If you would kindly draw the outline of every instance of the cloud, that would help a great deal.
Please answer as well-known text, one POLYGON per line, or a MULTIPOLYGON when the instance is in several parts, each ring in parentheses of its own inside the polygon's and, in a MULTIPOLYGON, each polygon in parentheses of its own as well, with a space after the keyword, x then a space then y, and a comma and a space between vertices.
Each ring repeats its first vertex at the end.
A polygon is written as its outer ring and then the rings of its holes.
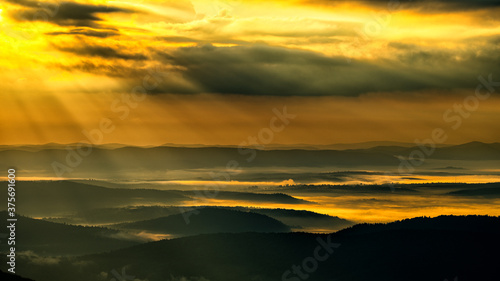
POLYGON ((19 5, 23 7, 23 9, 15 10, 12 15, 17 21, 32 21, 36 22, 45 21, 61 26, 97 27, 100 25, 96 22, 102 21, 102 19, 96 15, 102 13, 114 13, 118 12, 125 13, 132 13, 134 10, 110 6, 85 4, 70 2, 43 2, 27 0, 17 1, 8 0, 10 3, 19 5))
POLYGON ((32 251, 24 251, 18 253, 19 256, 27 259, 31 262, 38 265, 50 265, 59 264, 62 258, 58 257, 47 257, 41 256, 32 251))
POLYGON ((146 73, 146 70, 128 65, 124 63, 116 62, 111 64, 104 62, 98 62, 88 59, 81 59, 78 63, 74 64, 53 63, 52 66, 69 72, 76 72, 91 73, 95 75, 109 77, 114 78, 137 77, 146 73))
MULTIPOLYGON (((370 6, 385 9, 391 7, 391 5, 398 9, 409 10, 418 10, 421 12, 443 12, 448 11, 452 12, 461 11, 468 11, 486 9, 492 9, 500 7, 500 0, 400 0, 364 0, 360 1, 356 1, 356 3, 366 6, 370 6)), ((315 5, 338 5, 353 2, 349 0, 322 0, 318 1, 314 0, 305 0, 304 3, 315 5)))
POLYGON ((61 35, 81 35, 89 37, 104 38, 115 36, 119 35, 120 33, 118 31, 114 30, 98 30, 79 28, 75 28, 77 29, 72 29, 66 32, 49 32, 45 34, 54 36, 61 35))
MULTIPOLYGON (((361 60, 348 63, 344 58, 327 56, 315 52, 260 45, 228 47, 217 47, 210 45, 180 48, 164 56, 165 61, 180 69, 182 77, 202 92, 214 93, 252 95, 301 96, 319 96, 323 95, 354 96, 370 92, 410 91, 426 89, 447 89, 473 87, 477 84, 476 79, 479 74, 486 75, 496 70, 495 66, 500 60, 497 47, 479 54, 471 51, 462 52, 428 49, 415 49, 395 54, 395 59, 361 60)), ((161 90, 167 92, 172 90, 166 85, 161 90)))
POLYGON ((166 36, 162 37, 158 37, 157 39, 159 39, 169 43, 183 43, 204 44, 226 44, 245 45, 249 45, 250 43, 246 41, 241 40, 227 39, 222 39, 202 40, 188 37, 178 36, 166 36))
MULTIPOLYGON (((155 22, 172 23, 177 24, 190 22, 195 19, 197 14, 192 2, 188 0, 172 0, 152 1, 148 0, 136 1, 131 0, 130 3, 134 7, 141 7, 141 13, 135 14, 137 22, 148 23, 155 22)), ((126 1, 120 3, 127 5, 126 1)))
MULTIPOLYGON (((415 27, 412 23, 414 16, 410 16, 408 22, 402 21, 400 25, 375 38, 363 39, 354 31, 363 26, 359 19, 349 20, 340 17, 320 18, 313 13, 291 18, 288 13, 276 17, 231 15, 225 10, 214 16, 203 16, 186 23, 159 21, 180 10, 185 11, 186 19, 191 18, 194 8, 190 2, 184 1, 175 6, 176 1, 158 2, 147 1, 140 5, 141 16, 154 15, 156 20, 141 25, 135 30, 115 26, 113 21, 106 22, 109 28, 96 28, 100 20, 98 13, 131 12, 138 7, 128 2, 121 8, 66 2, 62 3, 52 18, 59 25, 75 24, 69 28, 53 30, 44 30, 49 42, 54 48, 68 54, 62 60, 46 62, 51 66, 71 72, 84 72, 119 80, 117 84, 127 90, 132 86, 141 85, 149 67, 158 65, 169 72, 168 77, 148 92, 158 94, 186 94, 209 93, 259 96, 356 96, 376 92, 407 92, 431 89, 450 89, 475 87, 479 75, 488 75, 495 72, 500 61, 498 42, 498 35, 488 37, 487 30, 478 29, 461 36, 456 36, 456 31, 468 28, 468 24, 461 26, 444 24, 433 26, 434 22, 415 27), (450 32, 450 38, 443 37, 441 44, 433 44, 446 32, 450 32), (398 34, 405 33, 413 39, 401 39, 398 34), (482 38, 472 39, 471 34, 481 34, 482 38), (155 7, 163 7, 153 14, 155 7)), ((37 1, 23 0, 17 3, 24 8, 24 12, 41 10, 37 1)), ((372 5, 387 5, 387 1, 364 1, 372 5)), ((459 5, 480 5, 457 0, 459 5)), ((431 3, 450 5, 446 0, 431 3)))
POLYGON ((186 37, 180 36, 167 36, 159 38, 165 41, 165 42, 180 43, 197 43, 201 42, 200 40, 193 38, 186 37))
POLYGON ((423 11, 433 11, 431 10, 440 11, 463 11, 485 9, 489 9, 496 8, 500 7, 500 0, 413 0, 414 4, 407 4, 410 6, 414 5, 419 9, 423 11))
MULTIPOLYGON (((91 45, 63 47, 57 46, 59 50, 72 53, 84 57, 100 57, 102 61, 79 60, 78 64, 68 65, 58 64, 57 67, 70 71, 78 71, 117 78, 121 78, 124 89, 128 89, 132 86, 141 85, 148 72, 147 68, 156 65, 166 75, 147 93, 158 94, 185 94, 208 93, 262 96, 357 96, 369 93, 384 92, 408 92, 433 89, 446 90, 476 87, 478 75, 486 76, 497 71, 500 60, 499 47, 492 38, 484 38, 478 43, 467 43, 469 48, 457 47, 451 50, 436 47, 396 42, 385 43, 388 56, 371 59, 362 59, 349 61, 344 57, 328 56, 317 52, 258 44, 249 44, 241 46, 219 47, 208 44, 165 50, 150 48, 133 52, 117 45, 113 46, 91 45), (133 61, 144 61, 144 65, 137 65, 133 61)), ((185 41, 189 38, 173 38, 173 40, 185 41)))
POLYGON ((129 54, 118 51, 113 48, 108 46, 92 45, 85 45, 81 47, 62 47, 58 46, 57 49, 61 51, 73 53, 81 56, 100 57, 106 59, 114 59, 135 60, 145 60, 148 58, 142 54, 129 54))

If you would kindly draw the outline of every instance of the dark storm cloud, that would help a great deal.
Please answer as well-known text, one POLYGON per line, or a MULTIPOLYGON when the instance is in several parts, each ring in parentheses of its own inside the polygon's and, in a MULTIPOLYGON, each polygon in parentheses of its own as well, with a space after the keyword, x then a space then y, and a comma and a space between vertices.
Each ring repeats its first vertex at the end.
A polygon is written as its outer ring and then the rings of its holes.
POLYGON ((82 47, 57 47, 58 50, 66 52, 70 52, 78 55, 83 56, 99 57, 105 59, 115 59, 136 60, 145 60, 148 58, 142 54, 129 54, 118 51, 111 47, 105 46, 91 45, 87 45, 82 47))
MULTIPOLYGON (((220 48, 209 45, 181 48, 163 57, 165 61, 181 70, 182 77, 203 92, 251 95, 280 95, 284 96, 301 95, 329 95, 356 96, 367 92, 412 91, 426 89, 448 89, 468 87, 474 87, 478 75, 486 75, 496 70, 500 59, 494 48, 480 56, 471 52, 462 55, 462 60, 458 61, 454 53, 419 49, 398 55, 395 60, 357 61, 347 62, 346 58, 334 58, 311 52, 259 45, 220 48)), ((175 91, 167 84, 159 91, 170 92, 175 91)))
MULTIPOLYGON (((129 52, 122 46, 110 46, 88 45, 82 41, 83 47, 56 47, 62 51, 69 52, 85 57, 101 57, 103 61, 81 63, 71 66, 57 65, 65 70, 80 71, 123 79, 125 87, 141 83, 146 72, 137 68, 135 61, 149 59, 148 65, 159 65, 164 71, 169 73, 150 93, 174 93, 183 94, 206 93, 282 96, 355 96, 375 92, 408 92, 421 90, 440 89, 445 90, 476 87, 478 75, 487 76, 492 72, 496 80, 500 63, 500 46, 496 43, 497 37, 486 37, 470 42, 470 48, 459 48, 452 50, 395 42, 387 44, 387 53, 392 55, 385 58, 349 61, 344 57, 331 57, 310 51, 283 48, 257 44, 231 47, 216 47, 209 44, 179 48, 172 51, 160 51, 149 47, 140 53, 129 52), (476 52, 479 45, 482 52, 476 52)), ((189 38, 174 37, 169 40, 189 41, 189 38)))
MULTIPOLYGON (((451 11, 462 11, 497 8, 500 7, 500 0, 400 0, 402 1, 394 0, 364 0, 356 2, 368 6, 374 6, 380 8, 384 8, 397 7, 397 9, 415 9, 424 12, 429 12, 436 11, 440 12, 451 11)), ((350 0, 332 0, 314 1, 310 0, 305 2, 312 4, 330 4, 334 5, 344 3, 355 2, 350 0)))
POLYGON ((413 50, 417 48, 417 45, 413 44, 398 42, 390 42, 388 45, 388 46, 396 49, 408 51, 409 50, 413 50))
POLYGON ((404 64, 419 69, 424 68, 428 68, 437 72, 446 70, 450 75, 456 75, 461 72, 462 73, 475 72, 479 74, 486 72, 498 72, 498 68, 500 61, 500 45, 496 42, 498 39, 497 35, 490 37, 481 37, 482 43, 477 45, 479 39, 475 38, 468 39, 463 42, 470 44, 470 49, 460 48, 456 51, 439 49, 435 49, 427 47, 423 47, 413 44, 390 43, 388 46, 400 51, 396 56, 399 61, 404 64))
POLYGON ((115 30, 97 31, 99 30, 84 29, 81 28, 77 29, 73 29, 67 32, 50 32, 45 34, 50 35, 56 36, 59 35, 81 35, 89 37, 105 38, 119 35, 120 33, 115 30))
POLYGON ((201 40, 188 37, 176 36, 166 36, 162 37, 157 37, 156 39, 171 43, 186 43, 207 44, 213 43, 226 44, 231 44, 246 45, 250 44, 249 42, 241 40, 227 39, 223 39, 201 40))
POLYGON ((192 38, 179 36, 168 36, 164 37, 160 37, 156 39, 161 40, 162 40, 166 42, 179 43, 197 43, 201 42, 200 40, 192 38))
MULTIPOLYGON (((26 7, 37 8, 40 6, 41 2, 37 1, 25 0, 6 0, 6 2, 7 2, 18 5, 24 6, 26 7)), ((58 3, 56 2, 51 2, 54 3, 58 3)))
POLYGON ((413 0, 415 6, 424 10, 432 10, 449 11, 472 10, 485 9, 496 8, 500 7, 500 0, 413 0))
POLYGON ((495 36, 491 38, 490 37, 490 41, 492 44, 499 45, 500 45, 500 36, 495 36))
POLYGON ((101 63, 89 60, 82 60, 76 64, 72 65, 65 65, 61 63, 54 63, 53 66, 66 71, 72 72, 76 71, 95 74, 93 75, 98 75, 116 78, 122 78, 126 77, 135 78, 144 76, 144 73, 147 73, 147 69, 144 69, 116 62, 112 64, 106 63, 101 63))
POLYGON ((17 20, 22 21, 43 21, 48 22, 62 26, 76 26, 95 27, 100 25, 96 22, 103 20, 95 14, 102 13, 113 13, 118 12, 129 13, 133 12, 132 10, 109 6, 85 4, 70 2, 63 2, 51 1, 43 2, 26 0, 18 1, 9 0, 10 3, 19 5, 24 7, 24 9, 15 11, 12 16, 17 20))

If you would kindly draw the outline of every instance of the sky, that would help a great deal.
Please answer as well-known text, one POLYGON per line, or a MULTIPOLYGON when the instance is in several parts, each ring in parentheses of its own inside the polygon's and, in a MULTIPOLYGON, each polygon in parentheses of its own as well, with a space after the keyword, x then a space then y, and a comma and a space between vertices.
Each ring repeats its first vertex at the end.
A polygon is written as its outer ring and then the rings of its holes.
POLYGON ((0 121, 0 144, 29 144, 89 142, 140 145, 182 144, 237 145, 253 140, 263 144, 322 144, 382 141, 414 142, 431 138, 436 128, 445 131, 445 143, 463 143, 473 141, 498 142, 500 134, 500 0, 467 1, 463 0, 403 1, 261 0, 91 1, 69 1, 1 0, 0 5, 0 78, 2 82, 0 121))

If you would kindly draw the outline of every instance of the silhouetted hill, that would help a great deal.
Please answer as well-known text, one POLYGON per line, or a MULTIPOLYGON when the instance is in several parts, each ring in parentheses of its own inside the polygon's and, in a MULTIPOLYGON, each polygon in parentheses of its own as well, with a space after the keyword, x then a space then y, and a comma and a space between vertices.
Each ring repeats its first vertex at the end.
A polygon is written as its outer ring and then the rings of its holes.
POLYGON ((217 193, 216 199, 222 200, 238 200, 242 201, 263 202, 271 203, 292 204, 309 204, 314 203, 301 199, 299 199, 283 193, 259 193, 237 192, 225 191, 221 191, 217 193))
MULTIPOLYGON (((17 196, 23 199, 18 202, 17 211, 21 214, 36 217, 46 217, 63 216, 75 213, 85 213, 93 209, 112 207, 120 207, 132 205, 180 205, 184 202, 194 202, 201 203, 208 198, 201 192, 166 190, 118 188, 108 188, 69 181, 23 181, 18 183, 17 196)), ((280 193, 258 193, 240 192, 218 191, 214 198, 219 200, 263 202, 269 203, 292 204, 309 204, 310 202, 280 193)), ((6 204, 0 208, 5 210, 6 204)))
POLYGON ((47 220, 57 222, 63 222, 73 224, 113 224, 127 222, 132 222, 153 219, 180 213, 182 211, 181 207, 167 206, 130 206, 132 207, 114 208, 101 208, 83 211, 73 214, 69 214, 63 217, 55 218, 43 218, 47 220))
POLYGON ((261 214, 216 208, 200 208, 187 213, 172 215, 166 217, 143 221, 115 225, 115 227, 127 229, 142 230, 157 233, 179 235, 193 235, 211 233, 229 233, 252 232, 289 232, 290 228, 281 222, 277 220, 261 214))
MULTIPOLYGON (((44 221, 21 216, 18 216, 16 226, 16 251, 31 251, 39 255, 80 255, 99 252, 103 252, 138 244, 137 238, 118 231, 100 227, 88 227, 68 225, 44 221)), ((4 221, 7 217, 7 212, 1 211, 0 216, 4 221)))
POLYGON ((500 197, 500 183, 491 183, 489 184, 484 184, 477 187, 479 188, 469 189, 471 188, 461 190, 453 191, 448 193, 449 195, 464 196, 475 196, 493 198, 500 197))
MULTIPOLYGON (((116 189, 100 187, 96 186, 68 181, 23 181, 18 183, 18 186, 16 195, 19 199, 17 206, 17 212, 24 215, 39 217, 70 213, 88 210, 89 209, 139 204, 139 205, 152 204, 173 204, 193 199, 178 191, 168 191, 137 189, 116 189)), ((1 208, 5 210, 5 205, 1 208)))
POLYGON ((500 217, 480 216, 471 216, 439 216, 434 218, 422 217, 415 218, 384 224, 369 224, 365 223, 355 225, 342 231, 342 235, 354 233, 357 234, 366 234, 384 231, 401 230, 417 230, 421 231, 426 230, 445 230, 456 231, 500 233, 500 217))
POLYGON ((307 280, 316 281, 398 281, 402 280, 417 281, 435 281, 452 280, 456 277, 461 281, 483 280, 488 281, 498 280, 500 270, 498 266, 500 246, 500 222, 498 217, 471 216, 463 217, 444 216, 436 218, 419 218, 383 225, 361 225, 329 235, 318 235, 303 233, 272 233, 210 234, 149 243, 107 253, 82 257, 76 260, 64 260, 56 265, 40 265, 28 260, 22 261, 31 272, 29 276, 41 281, 61 281, 72 272, 81 271, 71 279, 75 281, 94 280, 99 276, 111 277, 110 270, 126 269, 126 274, 142 280, 157 281, 185 277, 189 280, 243 281, 304 280, 292 274, 283 277, 283 273, 300 265, 302 274, 306 274, 307 280), (333 252, 325 257, 324 244, 329 242, 341 244, 338 248, 332 247, 333 252), (314 262, 315 250, 324 260, 314 262), (304 265, 312 269, 305 272, 304 265), (318 238, 324 243, 318 243, 318 238))
POLYGON ((31 279, 24 278, 18 275, 13 274, 4 272, 0 270, 0 280, 5 281, 34 281, 31 279))
MULTIPOLYGON (((116 208, 103 208, 90 210, 57 218, 44 218, 47 220, 55 222, 62 222, 72 224, 111 224, 149 220, 181 213, 183 211, 188 212, 194 208, 213 208, 207 206, 191 207, 187 208, 175 206, 132 206, 134 207, 116 208)), ((322 230, 326 232, 335 231, 355 224, 350 221, 336 217, 303 210, 283 209, 250 208, 246 207, 224 207, 218 206, 217 208, 262 214, 278 220, 291 227, 295 230, 314 231, 322 230)))
POLYGON ((45 218, 45 220, 73 224, 115 224, 129 222, 134 222, 159 218, 191 211, 200 208, 215 208, 255 213, 265 215, 275 219, 291 227, 294 231, 319 232, 331 232, 343 229, 354 224, 353 222, 333 216, 326 215, 304 210, 282 209, 251 208, 247 207, 212 207, 206 206, 192 207, 184 208, 186 207, 170 206, 166 207, 162 206, 132 206, 134 207, 116 208, 101 208, 57 218, 45 218))
POLYGON ((379 185, 375 184, 371 185, 348 185, 314 184, 300 184, 294 185, 279 186, 275 188, 278 190, 291 191, 312 192, 338 191, 352 193, 392 193, 396 192, 401 193, 415 193, 419 191, 410 187, 412 185, 402 184, 397 184, 391 187, 391 186, 387 184, 383 185, 379 185))
POLYGON ((271 217, 280 221, 296 230, 304 229, 302 231, 322 231, 326 232, 339 230, 354 225, 354 222, 337 217, 326 215, 304 210, 278 209, 255 208, 235 207, 221 207, 224 208, 233 209, 250 212, 261 214, 271 217))

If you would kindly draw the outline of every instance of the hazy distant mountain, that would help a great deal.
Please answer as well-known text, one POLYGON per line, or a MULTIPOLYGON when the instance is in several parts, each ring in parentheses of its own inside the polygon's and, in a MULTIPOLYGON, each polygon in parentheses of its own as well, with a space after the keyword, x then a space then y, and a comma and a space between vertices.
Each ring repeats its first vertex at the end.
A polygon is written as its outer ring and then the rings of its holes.
MULTIPOLYGON (((31 251, 39 255, 80 255, 99 252, 103 252, 126 247, 138 244, 138 238, 118 231, 99 227, 88 227, 68 225, 39 220, 26 217, 18 216, 16 224, 16 252, 31 251)), ((0 217, 5 220, 8 214, 4 211, 0 211, 0 217)))
MULTIPOLYGON (((464 144, 440 147, 436 144, 434 149, 427 147, 426 149, 430 150, 433 152, 428 155, 424 153, 425 157, 429 159, 452 160, 500 160, 500 143, 493 143, 472 142, 464 144)), ((401 156, 407 158, 415 151, 422 151, 422 148, 415 145, 411 147, 395 146, 379 146, 367 149, 364 150, 367 152, 380 153, 401 156)))
MULTIPOLYGON (((415 143, 404 142, 384 141, 368 141, 370 142, 350 143, 320 144, 269 144, 262 148, 264 150, 293 150, 297 149, 306 150, 336 150, 359 149, 366 149, 381 146, 392 146, 407 147, 411 147, 415 146, 415 143)), ((170 147, 186 147, 193 148, 212 147, 216 147, 235 148, 239 146, 231 145, 211 145, 193 144, 183 145, 168 143, 166 143, 161 146, 170 147)), ((438 144, 437 147, 450 146, 445 144, 438 144)), ((248 146, 247 148, 252 148, 248 146)))
POLYGON ((217 208, 199 208, 188 212, 155 219, 116 225, 114 227, 125 229, 143 230, 148 232, 177 235, 192 235, 212 233, 230 233, 253 232, 290 232, 291 228, 277 220, 264 215, 251 212, 245 212, 233 210, 217 208))
MULTIPOLYGON (((35 152, 43 150, 54 149, 64 149, 68 148, 73 149, 77 149, 82 145, 78 143, 63 144, 57 143, 46 143, 48 144, 35 145, 31 145, 27 144, 23 145, 0 145, 0 151, 9 150, 17 150, 22 151, 35 152)), ((104 144, 96 145, 96 147, 103 149, 113 149, 127 147, 136 147, 138 146, 133 146, 115 143, 110 143, 108 144, 104 144)))
POLYGON ((141 280, 157 281, 170 280, 192 280, 241 281, 260 280, 264 281, 287 280, 304 280, 291 272, 299 266, 302 274, 307 274, 307 281, 360 281, 373 280, 377 281, 424 280, 435 281, 452 280, 456 277, 460 280, 498 280, 498 254, 500 250, 500 218, 476 216, 458 217, 443 216, 436 218, 419 218, 383 225, 360 225, 329 235, 320 235, 301 233, 289 233, 269 234, 257 233, 205 235, 153 242, 103 254, 87 256, 71 260, 63 260, 57 265, 41 265, 27 259, 22 259, 27 275, 40 281, 64 281, 66 276, 79 270, 72 281, 96 280, 97 276, 111 276, 110 272, 114 269, 141 280), (319 261, 313 257, 317 248, 323 260, 319 261))
POLYGON ((433 159, 440 159, 463 160, 500 160, 500 143, 490 143, 490 144, 478 142, 471 142, 465 144, 447 147, 440 148, 436 149, 436 150, 432 156, 433 159))
MULTIPOLYGON (((327 145, 319 145, 313 146, 318 149, 325 150, 323 149, 334 150, 343 150, 368 149, 378 147, 413 147, 417 144, 413 143, 405 142, 381 141, 369 141, 371 142, 351 143, 343 143, 327 145)), ((453 145, 442 144, 438 144, 435 146, 440 147, 451 146, 453 145)))
POLYGON ((302 184, 290 186, 280 186, 273 188, 276 190, 280 190, 286 192, 309 192, 313 193, 318 192, 340 192, 344 194, 369 193, 415 193, 419 191, 413 188, 418 186, 417 185, 413 186, 409 184, 396 184, 393 186, 387 185, 389 184, 379 185, 375 184, 371 185, 340 185, 320 184, 322 185, 310 184, 306 185, 302 184))
MULTIPOLYGON (((289 150, 293 149, 316 150, 336 150, 359 149, 366 149, 381 146, 415 147, 415 143, 406 142, 384 141, 368 141, 370 142, 350 143, 318 144, 269 144, 262 148, 265 150, 289 150)), ((238 145, 216 145, 194 144, 183 144, 167 143, 156 146, 148 145, 150 146, 137 146, 114 143, 103 144, 95 145, 96 148, 109 149, 113 149, 127 147, 150 148, 157 147, 182 148, 238 148, 238 145)), ((68 147, 72 148, 76 148, 82 144, 76 143, 67 144, 51 143, 46 143, 48 144, 34 145, 27 144, 21 145, 0 145, 0 151, 5 150, 37 151, 45 149, 59 149, 68 147)), ((452 146, 448 144, 438 144, 437 147, 452 146)), ((243 148, 253 148, 249 146, 243 148)))
POLYGON ((398 161, 394 156, 363 151, 309 150, 243 150, 244 154, 240 154, 237 148, 183 148, 161 147, 148 148, 128 147, 119 148, 111 150, 94 147, 92 151, 88 156, 82 157, 80 161, 74 161, 79 164, 73 169, 66 160, 69 152, 65 149, 46 149, 34 152, 14 150, 8 150, 0 151, 0 157, 2 161, 0 168, 18 167, 28 173, 39 174, 46 176, 56 176, 52 164, 57 162, 69 168, 64 175, 83 178, 95 177, 110 178, 118 178, 123 177, 123 173, 129 171, 149 173, 160 170, 164 172, 168 169, 189 169, 215 167, 225 167, 229 161, 235 161, 246 167, 292 166, 297 167, 305 166, 318 167, 340 165, 354 166, 359 165, 397 165, 398 161), (257 156, 252 158, 253 152, 257 156), (246 161, 252 157, 251 161, 246 161))
MULTIPOLYGON (((33 148, 29 151, 3 148, 0 152, 0 168, 5 170, 11 167, 19 167, 19 173, 26 175, 56 177, 52 163, 57 162, 68 167, 67 172, 62 176, 77 178, 128 178, 132 177, 149 178, 164 178, 166 170, 192 169, 225 167, 229 161, 235 161, 243 167, 345 167, 370 166, 374 167, 387 166, 399 167, 400 161, 397 157, 409 157, 412 152, 420 148, 416 147, 386 145, 359 149, 337 150, 328 149, 316 150, 297 149, 285 150, 256 150, 244 149, 239 152, 239 148, 219 147, 203 147, 197 148, 175 147, 121 147, 115 144, 112 149, 104 147, 93 147, 90 154, 79 159, 63 146, 50 145, 46 147, 33 148), (75 167, 71 167, 66 159, 73 159, 75 167)), ((489 144, 474 142, 466 144, 436 148, 434 152, 426 158, 431 159, 454 160, 500 160, 500 143, 489 144)))

